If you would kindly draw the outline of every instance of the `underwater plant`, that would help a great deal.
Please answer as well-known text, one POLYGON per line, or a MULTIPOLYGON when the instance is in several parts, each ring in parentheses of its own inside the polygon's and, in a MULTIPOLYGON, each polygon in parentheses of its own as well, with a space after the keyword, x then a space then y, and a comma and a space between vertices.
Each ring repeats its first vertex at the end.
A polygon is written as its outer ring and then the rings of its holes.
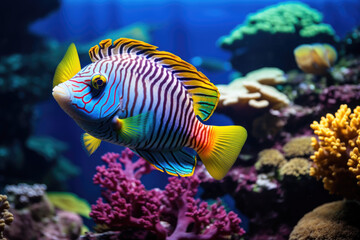
POLYGON ((134 153, 126 148, 121 154, 107 153, 101 158, 107 165, 98 166, 93 180, 103 188, 102 195, 92 207, 90 215, 98 225, 97 229, 104 234, 86 234, 82 239, 97 239, 96 236, 107 235, 110 230, 117 239, 130 238, 142 234, 142 239, 151 238, 172 240, 189 239, 227 239, 231 237, 241 237, 245 232, 240 226, 241 221, 234 212, 226 213, 225 208, 217 202, 210 206, 205 202, 194 198, 201 181, 196 176, 185 178, 170 177, 165 190, 156 189, 146 190, 140 179, 142 175, 150 172, 153 168, 144 159, 140 158, 133 162, 134 153))
POLYGON ((283 2, 268 7, 248 15, 244 23, 238 26, 227 36, 221 37, 218 42, 221 48, 232 52, 231 62, 234 69, 244 73, 263 67, 278 67, 284 70, 289 70, 297 67, 294 61, 288 61, 293 58, 293 49, 302 44, 307 43, 322 42, 332 44, 336 43, 336 37, 334 29, 328 24, 322 23, 323 15, 316 10, 303 3, 297 2, 283 2))

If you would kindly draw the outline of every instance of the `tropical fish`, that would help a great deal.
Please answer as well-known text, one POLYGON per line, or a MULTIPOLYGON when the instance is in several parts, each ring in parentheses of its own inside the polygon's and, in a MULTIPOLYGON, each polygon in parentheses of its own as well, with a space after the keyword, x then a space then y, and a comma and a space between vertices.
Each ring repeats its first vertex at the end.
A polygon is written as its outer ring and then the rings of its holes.
POLYGON ((53 96, 63 110, 86 132, 82 139, 85 148, 91 155, 103 141, 128 147, 152 164, 157 169, 168 174, 178 176, 191 176, 194 172, 197 158, 188 153, 183 147, 191 148, 196 151, 210 174, 216 179, 222 179, 236 160, 245 142, 247 135, 246 130, 240 126, 212 126, 203 124, 201 120, 205 121, 210 118, 217 105, 219 97, 218 89, 200 72, 194 67, 177 56, 165 51, 158 51, 156 47, 141 41, 121 38, 112 43, 111 39, 104 40, 90 49, 89 53, 92 63, 81 69, 75 45, 71 44, 56 70, 53 82, 53 96))
POLYGON ((321 75, 326 74, 329 69, 333 66, 336 61, 337 57, 337 53, 336 49, 332 46, 328 44, 315 44, 307 45, 309 44, 299 45, 296 49, 295 47, 294 53, 297 65, 302 70, 307 73, 317 74, 321 75))

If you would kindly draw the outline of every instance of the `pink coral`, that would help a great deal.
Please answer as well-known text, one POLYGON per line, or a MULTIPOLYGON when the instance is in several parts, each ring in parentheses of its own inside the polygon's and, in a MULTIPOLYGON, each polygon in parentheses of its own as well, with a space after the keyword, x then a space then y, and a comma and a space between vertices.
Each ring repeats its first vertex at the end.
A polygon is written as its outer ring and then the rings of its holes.
POLYGON ((163 237, 165 232, 160 225, 159 213, 159 202, 162 194, 156 190, 146 191, 145 187, 139 180, 142 175, 151 171, 151 167, 144 159, 140 158, 136 161, 132 163, 133 154, 130 149, 125 149, 121 155, 114 153, 107 153, 101 159, 109 165, 107 167, 104 165, 96 167, 97 172, 94 176, 93 180, 95 184, 98 184, 105 189, 102 194, 106 201, 105 203, 101 197, 97 200, 96 205, 92 205, 92 210, 90 215, 97 224, 104 224, 115 230, 121 230, 130 227, 142 228, 159 233, 159 237, 163 237))
POLYGON ((164 190, 154 189, 150 190, 146 190, 143 184, 139 180, 142 175, 151 171, 151 167, 145 160, 141 158, 134 162, 131 161, 133 155, 130 150, 126 149, 121 155, 113 153, 109 153, 103 156, 102 160, 106 162, 108 166, 99 166, 93 180, 95 184, 99 184, 103 189, 103 198, 99 198, 96 203, 92 208, 90 215, 96 223, 105 226, 108 230, 123 231, 141 231, 146 230, 155 235, 157 239, 177 240, 184 239, 190 240, 193 239, 228 239, 229 236, 240 236, 244 234, 244 230, 240 226, 241 221, 234 212, 226 213, 224 207, 217 203, 210 206, 205 202, 194 199, 200 181, 196 176, 187 178, 181 178, 173 177, 169 178, 169 182, 164 190))
POLYGON ((165 198, 164 198, 163 202, 167 209, 165 209, 165 215, 172 212, 177 218, 177 222, 176 227, 167 240, 184 239, 190 240, 205 239, 227 239, 232 235, 242 236, 245 232, 240 226, 241 221, 234 212, 230 212, 227 214, 223 206, 218 203, 213 204, 209 207, 207 203, 199 200, 195 200, 194 196, 201 181, 195 176, 190 178, 177 178, 175 177, 169 178, 169 183, 166 187, 164 193, 165 198))

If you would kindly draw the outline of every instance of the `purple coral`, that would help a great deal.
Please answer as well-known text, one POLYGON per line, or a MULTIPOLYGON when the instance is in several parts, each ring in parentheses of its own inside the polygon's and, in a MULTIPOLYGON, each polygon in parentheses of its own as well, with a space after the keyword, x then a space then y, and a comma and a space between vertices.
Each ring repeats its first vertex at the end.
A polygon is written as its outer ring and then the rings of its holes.
POLYGON ((323 90, 319 97, 320 101, 320 102, 323 106, 324 109, 335 109, 339 108, 341 104, 346 104, 350 107, 356 107, 360 99, 360 86, 356 85, 341 85, 339 86, 331 86, 323 90))
POLYGON ((207 203, 199 200, 195 200, 194 196, 201 181, 196 176, 189 178, 177 178, 175 177, 169 178, 169 183, 164 190, 163 210, 162 214, 166 215, 170 214, 174 215, 177 219, 176 227, 167 240, 185 239, 189 240, 206 239, 227 239, 232 235, 242 236, 245 232, 240 226, 241 221, 234 212, 230 212, 227 214, 223 206, 220 206, 218 202, 209 207, 207 203))
POLYGON ((110 153, 105 154, 102 159, 108 166, 103 165, 96 168, 97 172, 94 176, 93 180, 95 184, 99 184, 104 189, 102 195, 106 202, 101 198, 97 200, 96 205, 92 205, 92 210, 90 215, 97 224, 104 224, 114 230, 120 230, 131 227, 138 228, 143 228, 158 233, 160 238, 166 234, 160 225, 159 212, 159 203, 161 195, 160 191, 154 190, 146 191, 145 187, 140 181, 141 175, 151 172, 151 167, 144 159, 140 158, 136 161, 132 163, 133 154, 130 149, 125 149, 122 154, 110 153))
POLYGON ((90 215, 97 224, 105 225, 108 230, 123 231, 134 231, 133 235, 138 231, 147 230, 158 239, 176 240, 185 239, 189 240, 194 239, 228 239, 229 236, 240 236, 244 234, 244 230, 240 226, 241 221, 234 212, 226 213, 225 208, 218 203, 209 206, 206 202, 194 199, 200 181, 196 176, 188 178, 183 178, 171 177, 168 184, 164 190, 154 189, 150 190, 146 190, 144 186, 140 181, 141 176, 151 171, 151 166, 142 158, 132 163, 133 153, 127 148, 121 155, 113 153, 108 153, 101 158, 108 166, 99 166, 93 180, 95 184, 99 184, 103 189, 103 198, 99 198, 96 203, 92 208, 90 215))

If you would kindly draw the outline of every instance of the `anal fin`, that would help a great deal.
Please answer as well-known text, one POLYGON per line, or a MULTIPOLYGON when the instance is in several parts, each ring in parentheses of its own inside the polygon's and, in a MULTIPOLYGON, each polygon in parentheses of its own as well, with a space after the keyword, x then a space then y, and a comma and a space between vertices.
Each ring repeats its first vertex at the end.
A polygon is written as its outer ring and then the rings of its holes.
POLYGON ((133 151, 146 160, 158 170, 162 172, 166 171, 165 172, 171 175, 185 177, 193 175, 196 164, 196 158, 182 149, 177 151, 163 151, 165 152, 157 151, 135 150, 133 151))

